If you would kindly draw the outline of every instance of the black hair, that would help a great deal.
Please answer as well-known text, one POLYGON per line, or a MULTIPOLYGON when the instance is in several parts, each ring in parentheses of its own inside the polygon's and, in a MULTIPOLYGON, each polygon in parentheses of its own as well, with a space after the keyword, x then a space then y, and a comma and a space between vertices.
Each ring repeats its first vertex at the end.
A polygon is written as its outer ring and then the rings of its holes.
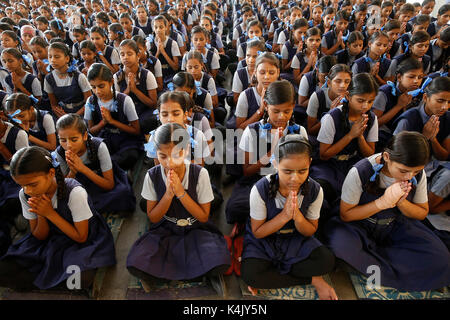
MULTIPOLYGON (((185 71, 180 71, 182 72, 179 72, 173 77, 172 82, 175 88, 181 88, 185 87, 191 89, 195 89, 196 87, 195 80, 191 74, 185 71)), ((194 94, 194 98, 195 100, 197 94, 195 91, 194 94)))
POLYGON ((64 26, 62 22, 63 21, 57 20, 56 19, 51 21, 50 22, 50 28, 53 29, 57 30, 57 32, 55 32, 59 35, 57 36, 61 36, 66 33, 65 32, 64 26))
POLYGON ((36 22, 40 22, 44 24, 49 25, 49 23, 48 19, 44 16, 40 15, 42 16, 37 17, 35 20, 36 22))
POLYGON ((247 43, 247 49, 251 48, 256 47, 260 50, 257 51, 266 51, 266 47, 263 41, 262 41, 258 39, 254 39, 247 43))
POLYGON ((299 18, 294 21, 291 31, 290 29, 289 32, 289 40, 292 45, 294 44, 293 35, 294 31, 300 28, 304 27, 308 27, 308 21, 304 18, 299 18))
POLYGON ((57 194, 58 200, 61 200, 65 197, 67 190, 64 176, 59 166, 55 167, 54 168, 51 154, 45 148, 35 146, 21 148, 14 154, 10 162, 10 172, 13 177, 16 177, 22 175, 37 173, 41 173, 48 174, 52 168, 55 170, 55 176, 57 183, 57 194))
POLYGON ((95 44, 92 41, 88 40, 83 40, 80 44, 80 50, 83 49, 88 49, 94 52, 95 54, 97 51, 95 44))
POLYGON ((329 80, 333 80, 337 75, 337 74, 342 72, 346 73, 350 75, 350 78, 352 78, 352 72, 349 66, 345 64, 336 64, 332 66, 328 73, 328 76, 327 76, 329 80))
POLYGON ((48 43, 45 39, 39 36, 34 36, 30 41, 30 45, 37 45, 43 48, 47 48, 49 44, 48 43))
POLYGON ((195 26, 194 26, 191 31, 191 38, 195 35, 193 34, 202 33, 205 37, 207 39, 209 39, 209 32, 204 28, 199 25, 195 26))
POLYGON ((426 23, 430 23, 431 19, 431 17, 429 15, 425 14, 420 14, 415 17, 417 18, 412 21, 413 25, 421 25, 426 23))
MULTIPOLYGON (((295 106, 296 93, 292 85, 289 81, 285 80, 278 80, 271 83, 268 87, 263 98, 267 105, 278 105, 290 102, 295 106)), ((263 124, 267 123, 269 119, 268 111, 265 108, 263 118, 263 124)), ((295 123, 294 114, 293 112, 288 125, 294 125, 295 123)))
POLYGON ((95 18, 101 20, 102 22, 109 23, 110 21, 110 19, 107 13, 105 12, 101 12, 97 13, 95 18))
POLYGON ((443 5, 439 8, 438 13, 438 15, 442 15, 449 11, 450 11, 450 4, 448 3, 447 3, 443 5))
POLYGON ((93 26, 90 30, 90 34, 95 33, 93 32, 100 34, 102 38, 107 39, 107 35, 106 35, 104 30, 102 30, 104 29, 98 26, 93 26))
POLYGON ((346 11, 340 10, 336 13, 335 20, 338 21, 342 20, 349 21, 350 19, 350 14, 346 11))
POLYGON ((422 7, 428 4, 429 3, 436 3, 436 0, 424 0, 422 3, 422 7))
MULTIPOLYGON (((313 153, 311 144, 300 134, 289 134, 281 138, 277 147, 275 150, 275 157, 278 163, 283 159, 291 155, 305 154, 311 159, 313 153)), ((273 174, 270 176, 269 189, 269 198, 274 199, 276 195, 279 188, 279 181, 278 174, 273 174)), ((309 192, 308 177, 303 184, 301 190, 301 194, 305 196, 309 192)))
POLYGON ((114 23, 110 25, 108 29, 110 29, 108 30, 115 33, 118 35, 118 39, 117 39, 120 44, 125 38, 124 31, 122 25, 119 23, 114 23))
POLYGON ((160 110, 161 105, 169 101, 172 101, 179 104, 184 112, 188 111, 187 109, 185 95, 184 97, 184 92, 176 91, 166 91, 166 92, 162 94, 159 98, 157 102, 157 109, 160 110))
MULTIPOLYGON (((260 54, 259 54, 256 60, 255 65, 255 71, 256 71, 259 65, 266 62, 274 66, 279 70, 280 70, 280 62, 279 60, 274 53, 270 52, 264 52, 260 54)), ((257 79, 255 75, 253 75, 251 79, 250 87, 251 86, 256 86, 257 84, 257 79)))
POLYGON ((98 155, 94 148, 91 140, 91 136, 89 135, 87 126, 83 118, 79 115, 75 113, 70 113, 64 115, 58 119, 56 123, 56 127, 57 131, 68 128, 74 128, 83 135, 88 132, 87 138, 86 145, 88 153, 88 157, 91 163, 99 167, 99 162, 98 155))
MULTIPOLYGON (((441 28, 444 30, 440 30, 439 33, 439 38, 442 42, 447 43, 449 43, 450 41, 450 28, 441 28)), ((444 56, 443 54, 442 56, 444 56)))
POLYGON ((390 1, 383 1, 383 4, 382 2, 381 7, 382 9, 388 7, 394 7, 394 4, 390 1))
POLYGON ((399 14, 411 13, 414 14, 415 12, 415 7, 410 3, 406 3, 402 5, 399 11, 399 14))
POLYGON ((87 77, 88 81, 90 81, 96 79, 100 79, 104 81, 109 81, 109 82, 113 81, 113 74, 112 72, 105 64, 101 63, 95 63, 90 66, 90 67, 87 73, 87 77))
POLYGON ((11 55, 18 60, 22 60, 22 68, 27 71, 30 72, 32 72, 32 68, 24 58, 23 55, 18 49, 14 48, 7 48, 2 51, 2 56, 3 54, 4 53, 9 54, 11 55))
POLYGON ((87 28, 85 28, 81 26, 76 26, 72 29, 72 33, 78 33, 82 35, 87 35, 88 33, 86 29, 87 28))
POLYGON ((22 93, 14 93, 7 97, 5 107, 5 111, 9 113, 13 112, 18 109, 22 111, 24 111, 28 110, 32 107, 34 107, 33 101, 26 94, 22 93))
POLYGON ((448 77, 435 77, 431 82, 425 89, 425 93, 426 93, 428 97, 441 92, 446 92, 450 91, 450 78, 448 77))
POLYGON ((401 29, 401 25, 400 21, 396 19, 391 19, 393 20, 389 20, 383 27, 383 31, 388 32, 395 29, 401 29))
MULTIPOLYGON (((49 50, 52 49, 54 49, 62 51, 64 55, 69 57, 69 60, 68 65, 71 66, 74 60, 70 49, 68 45, 61 41, 54 41, 56 42, 51 42, 51 44, 49 46, 49 50)), ((73 77, 73 72, 68 72, 69 76, 73 77)))
POLYGON ((191 50, 192 51, 187 52, 186 55, 186 65, 189 60, 194 59, 198 60, 202 66, 202 71, 206 71, 206 66, 204 65, 203 58, 202 54, 200 52, 191 50))
POLYGON ((423 66, 422 62, 421 62, 416 59, 412 57, 411 57, 404 59, 401 63, 397 65, 396 71, 396 75, 403 75, 408 72, 412 70, 419 70, 417 69, 423 70, 423 66))

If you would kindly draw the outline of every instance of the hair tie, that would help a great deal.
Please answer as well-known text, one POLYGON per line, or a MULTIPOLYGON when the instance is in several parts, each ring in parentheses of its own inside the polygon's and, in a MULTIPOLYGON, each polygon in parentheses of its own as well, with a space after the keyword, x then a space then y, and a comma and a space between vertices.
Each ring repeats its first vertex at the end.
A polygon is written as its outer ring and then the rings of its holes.
POLYGON ((19 119, 18 119, 14 117, 22 112, 22 110, 21 109, 17 109, 14 113, 10 114, 7 115, 7 116, 10 120, 11 121, 12 121, 18 124, 22 124, 22 121, 19 119))
POLYGON ((347 34, 344 36, 342 36, 342 40, 345 42, 347 42, 350 32, 347 30, 347 34))
POLYGON ((187 127, 188 132, 190 136, 190 139, 191 147, 194 148, 196 147, 198 143, 193 137, 193 127, 189 125, 187 127))
POLYGON ((170 91, 174 91, 174 86, 173 82, 169 82, 167 85, 167 87, 169 90, 170 91))
POLYGON ((417 182, 418 184, 416 177, 415 176, 413 177, 412 178, 409 182, 412 183, 413 186, 417 186, 417 182))
POLYGON ((393 82, 389 81, 387 81, 387 84, 390 88, 391 86, 391 94, 394 96, 398 95, 397 94, 397 90, 396 86, 393 82))
POLYGON ((54 168, 56 168, 60 166, 60 163, 59 163, 57 158, 56 151, 53 151, 51 154, 51 158, 47 156, 45 156, 50 162, 54 168))
POLYGON ((74 59, 73 58, 71 64, 67 70, 68 74, 70 72, 74 72, 76 70, 77 66, 78 60, 74 59))
POLYGON ((314 27, 313 21, 311 20, 308 21, 308 26, 310 27, 314 27))
POLYGON ((36 104, 40 101, 38 99, 33 96, 35 95, 30 95, 29 97, 33 104, 36 104))
POLYGON ((289 133, 293 134, 297 132, 299 132, 300 128, 300 125, 296 124, 294 124, 287 127, 287 128, 289 132, 289 133))
POLYGON ((328 80, 328 76, 325 76, 325 82, 322 86, 321 88, 326 88, 327 86, 328 80))
POLYGON ((115 98, 114 100, 111 107, 110 112, 118 112, 118 102, 115 98))
POLYGON ((405 46, 405 50, 404 53, 407 53, 409 49, 409 46, 407 41, 404 41, 403 44, 405 46))
POLYGON ((28 56, 24 54, 23 53, 22 58, 26 63, 30 65, 31 64, 32 64, 31 58, 28 56))
POLYGON ((121 31, 120 31, 115 32, 119 35, 123 35, 125 34, 121 31))
POLYGON ((368 56, 366 56, 365 59, 366 62, 369 63, 375 63, 378 62, 374 60, 368 56))
POLYGON ((267 131, 272 129, 272 125, 269 123, 267 123, 263 125, 259 124, 260 130, 259 134, 260 138, 262 138, 266 139, 267 137, 267 131))
POLYGON ((103 55, 103 52, 102 51, 98 51, 97 54, 99 55, 103 55))
POLYGON ((427 77, 421 87, 421 88, 411 91, 410 90, 407 94, 413 97, 417 97, 419 94, 424 93, 425 88, 430 84, 433 79, 429 77, 427 77))
POLYGON ((203 93, 201 89, 201 82, 199 81, 195 81, 195 83, 197 95, 202 95, 203 93))
POLYGON ((383 167, 385 165, 381 164, 377 164, 373 166, 374 174, 370 177, 370 181, 373 182, 374 182, 377 176, 383 167))
POLYGON ((146 40, 150 43, 153 43, 154 41, 154 36, 150 34, 151 35, 147 36, 146 40))
MULTIPOLYGON (((149 142, 145 144, 144 143, 144 148, 147 153, 150 157, 156 155, 156 146, 154 142, 150 140, 149 141, 149 142)), ((151 136, 151 133, 150 134, 151 136)))
POLYGON ((266 42, 265 44, 266 48, 270 51, 272 51, 272 46, 266 42))
POLYGON ((160 119, 159 115, 159 111, 160 110, 156 109, 153 111, 153 115, 156 115, 157 120, 159 121, 160 119))
POLYGON ((205 109, 207 108, 202 108, 205 115, 209 120, 211 117, 211 110, 205 109))
POLYGON ((439 75, 442 77, 447 77, 448 76, 448 72, 441 72, 439 75))
POLYGON ((86 105, 91 111, 91 112, 95 112, 95 105, 91 103, 88 101, 87 100, 86 105))
POLYGON ((348 103, 348 99, 344 97, 345 98, 342 98, 340 102, 343 103, 348 103))
POLYGON ((208 43, 207 42, 205 46, 207 49, 211 49, 211 45, 208 43))

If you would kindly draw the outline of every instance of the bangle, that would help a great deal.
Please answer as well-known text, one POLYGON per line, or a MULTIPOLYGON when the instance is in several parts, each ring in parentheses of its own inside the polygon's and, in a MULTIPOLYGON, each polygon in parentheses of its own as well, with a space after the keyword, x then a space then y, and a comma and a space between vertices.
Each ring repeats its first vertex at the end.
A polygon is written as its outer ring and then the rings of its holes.
POLYGON ((183 198, 186 194, 186 191, 184 191, 184 193, 180 196, 175 198, 179 199, 183 198))

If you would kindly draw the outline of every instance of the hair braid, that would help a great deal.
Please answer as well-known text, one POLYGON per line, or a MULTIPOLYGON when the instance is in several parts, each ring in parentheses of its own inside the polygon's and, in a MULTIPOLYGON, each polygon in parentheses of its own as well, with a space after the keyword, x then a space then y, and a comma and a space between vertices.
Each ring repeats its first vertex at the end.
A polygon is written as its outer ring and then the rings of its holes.
POLYGON ((276 197, 277 192, 279 188, 279 181, 278 174, 272 174, 271 176, 270 174, 269 191, 269 198, 272 199, 276 197))
POLYGON ((55 176, 57 184, 57 199, 59 200, 63 200, 66 194, 67 189, 66 191, 65 179, 60 167, 56 167, 55 170, 55 176))

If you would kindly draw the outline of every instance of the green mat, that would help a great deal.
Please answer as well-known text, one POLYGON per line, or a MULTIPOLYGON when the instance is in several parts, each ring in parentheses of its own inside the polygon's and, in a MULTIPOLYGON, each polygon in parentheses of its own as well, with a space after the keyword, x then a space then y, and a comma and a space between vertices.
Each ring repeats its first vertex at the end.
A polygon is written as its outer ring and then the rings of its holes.
MULTIPOLYGON (((270 289, 258 289, 256 296, 253 296, 251 292, 248 290, 248 286, 241 278, 239 281, 243 299, 250 300, 316 300, 320 299, 314 286, 310 285, 302 285, 284 288, 270 289)), ((331 279, 328 275, 324 275, 323 278, 325 281, 333 287, 331 279)))
POLYGON ((418 292, 400 291, 396 289, 389 287, 382 287, 378 288, 370 289, 366 286, 367 280, 365 276, 358 274, 350 273, 350 277, 355 290, 357 295, 359 299, 370 300, 419 300, 442 299, 450 299, 450 288, 448 287, 441 289, 443 290, 424 291, 418 292))

